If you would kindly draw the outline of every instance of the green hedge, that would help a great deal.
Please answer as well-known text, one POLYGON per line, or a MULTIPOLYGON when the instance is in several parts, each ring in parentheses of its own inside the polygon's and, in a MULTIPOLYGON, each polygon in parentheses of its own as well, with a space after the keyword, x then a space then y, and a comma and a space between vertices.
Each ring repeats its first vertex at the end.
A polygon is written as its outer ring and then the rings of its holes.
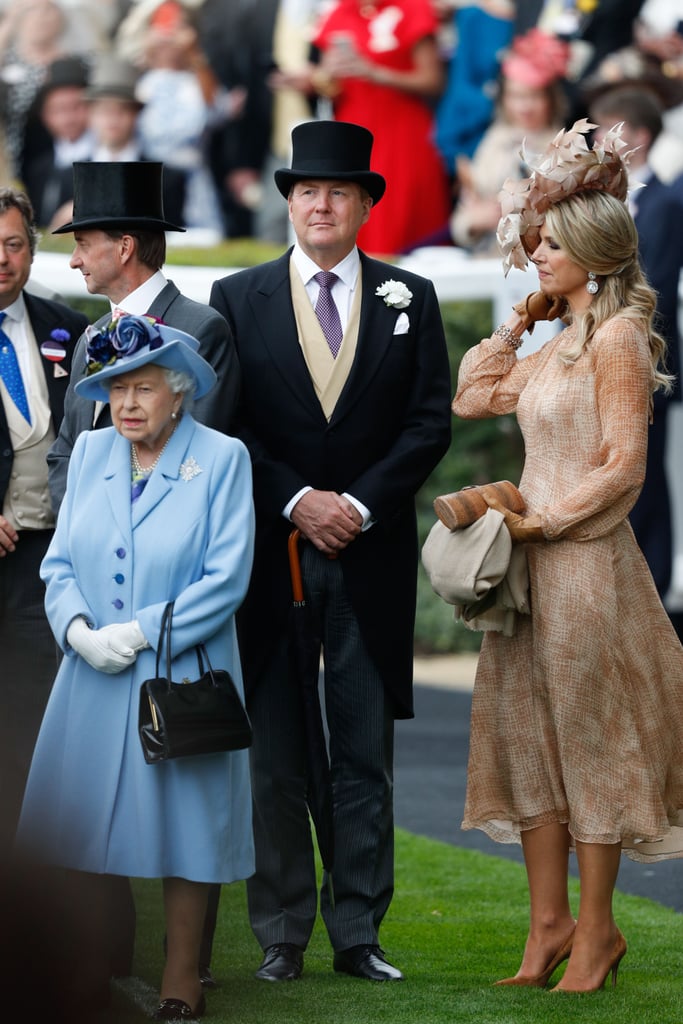
MULTIPOLYGON (((521 472, 523 449, 521 436, 514 417, 505 416, 477 421, 453 419, 452 441, 448 452, 423 486, 417 497, 418 525, 421 545, 436 519, 431 503, 437 495, 451 492, 467 485, 506 479, 518 482, 521 472)), ((423 654, 478 650, 482 635, 469 630, 454 621, 453 609, 434 594, 421 564, 418 579, 418 601, 415 640, 416 653, 423 654)), ((492 309, 488 300, 443 304, 442 310, 451 367, 452 393, 454 393, 458 367, 464 352, 490 334, 492 309)))

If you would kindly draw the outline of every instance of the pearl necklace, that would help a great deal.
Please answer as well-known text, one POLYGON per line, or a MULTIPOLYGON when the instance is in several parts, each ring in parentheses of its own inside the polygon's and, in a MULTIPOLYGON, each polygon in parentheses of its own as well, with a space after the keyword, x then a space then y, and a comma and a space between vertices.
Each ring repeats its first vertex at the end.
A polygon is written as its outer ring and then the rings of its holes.
POLYGON ((147 477, 153 472, 170 441, 175 429, 176 424, 174 423, 173 429, 166 440, 163 446, 149 467, 144 467, 140 464, 135 443, 131 443, 131 463, 134 473, 142 476, 147 477))

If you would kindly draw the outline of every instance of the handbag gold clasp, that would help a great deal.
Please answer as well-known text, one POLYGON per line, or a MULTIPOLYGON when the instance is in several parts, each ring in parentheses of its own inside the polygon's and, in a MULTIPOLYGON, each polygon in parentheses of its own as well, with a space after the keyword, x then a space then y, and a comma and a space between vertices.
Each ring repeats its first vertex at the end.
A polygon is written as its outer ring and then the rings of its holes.
POLYGON ((152 720, 153 730, 158 733, 159 731, 159 727, 157 715, 154 703, 151 697, 147 696, 149 701, 152 720))

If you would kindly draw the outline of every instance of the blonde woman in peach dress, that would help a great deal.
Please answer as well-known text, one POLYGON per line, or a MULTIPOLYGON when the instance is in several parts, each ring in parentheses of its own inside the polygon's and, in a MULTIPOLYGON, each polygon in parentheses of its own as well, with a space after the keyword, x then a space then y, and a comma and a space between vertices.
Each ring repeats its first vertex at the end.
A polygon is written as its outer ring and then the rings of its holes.
POLYGON ((643 483, 653 391, 670 383, 662 368, 664 342, 651 327, 655 296, 638 267, 636 231, 626 205, 626 174, 618 129, 609 133, 600 147, 590 150, 585 142, 589 124, 579 121, 570 132, 560 133, 524 182, 508 181, 501 194, 503 214, 498 233, 507 266, 525 267, 529 258, 538 270, 540 289, 517 307, 504 324, 464 356, 452 411, 467 419, 515 412, 525 440, 525 463, 519 487, 528 509, 524 517, 502 510, 514 542, 525 544, 530 578, 530 615, 520 615, 514 637, 488 632, 483 640, 473 698, 468 786, 463 828, 481 828, 497 841, 522 843, 530 894, 530 928, 519 971, 497 984, 545 987, 558 966, 566 960, 568 967, 553 992, 597 991, 611 974, 613 984, 627 947, 613 916, 612 899, 622 851, 635 860, 652 861, 683 856, 683 653, 627 519, 643 483), (567 327, 539 350, 520 360, 516 351, 532 321, 559 315, 567 327), (576 850, 581 897, 576 921, 567 896, 569 850, 576 850))

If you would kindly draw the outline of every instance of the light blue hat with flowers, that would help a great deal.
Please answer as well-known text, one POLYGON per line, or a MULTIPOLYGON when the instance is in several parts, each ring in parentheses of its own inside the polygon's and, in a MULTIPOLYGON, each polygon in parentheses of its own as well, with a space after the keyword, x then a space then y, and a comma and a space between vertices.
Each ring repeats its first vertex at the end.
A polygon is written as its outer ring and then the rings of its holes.
POLYGON ((198 353, 199 343, 196 338, 149 316, 125 315, 101 327, 87 326, 86 331, 86 376, 76 383, 75 390, 81 397, 95 401, 109 401, 109 393, 105 384, 109 379, 137 369, 147 364, 153 364, 190 374, 196 382, 194 397, 201 398, 216 384, 216 374, 211 365, 198 353))

